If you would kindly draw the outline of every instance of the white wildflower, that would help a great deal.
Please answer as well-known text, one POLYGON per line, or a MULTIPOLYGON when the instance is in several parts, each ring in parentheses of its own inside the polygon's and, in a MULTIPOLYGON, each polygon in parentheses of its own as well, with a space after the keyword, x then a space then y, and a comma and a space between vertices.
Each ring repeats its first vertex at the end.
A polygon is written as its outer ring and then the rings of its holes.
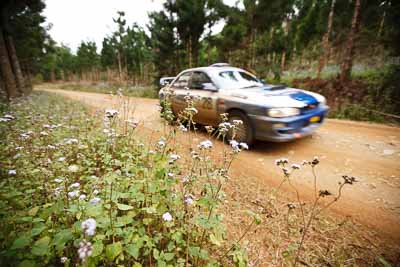
POLYGON ((93 248, 91 242, 89 242, 85 240, 84 240, 80 242, 80 246, 78 250, 79 258, 83 261, 85 261, 88 256, 92 255, 93 248))
POLYGON ((237 153, 238 152, 240 152, 239 143, 237 141, 233 140, 230 141, 231 148, 232 146, 233 151, 237 153))
POLYGON ((65 138, 64 143, 68 145, 76 144, 78 143, 78 139, 74 138, 68 138, 70 139, 66 139, 65 138))
POLYGON ((188 176, 184 176, 182 179, 182 183, 186 184, 190 182, 190 178, 188 176))
POLYGON ((93 195, 95 195, 99 194, 99 192, 96 188, 93 192, 93 195))
POLYGON ((165 221, 172 221, 173 220, 172 215, 168 212, 167 212, 162 215, 162 219, 165 221))
POLYGON ((100 202, 102 200, 100 198, 96 197, 92 198, 89 202, 92 204, 96 204, 100 202))
POLYGON ((187 112, 197 114, 198 112, 198 110, 196 108, 192 107, 184 109, 187 111, 187 112))
POLYGON ((30 138, 30 135, 26 133, 22 133, 21 135, 20 133, 20 139, 22 140, 26 140, 30 138))
POLYGON ((89 236, 93 236, 95 234, 96 226, 96 220, 92 218, 90 218, 82 222, 81 227, 85 234, 89 236))
POLYGON ((191 197, 187 197, 184 201, 186 205, 191 205, 195 202, 194 201, 191 197))
POLYGON ((286 158, 280 158, 282 159, 277 159, 275 162, 276 165, 278 166, 283 165, 288 163, 290 161, 286 158))
POLYGON ((106 109, 105 112, 106 117, 111 118, 112 118, 118 115, 119 113, 117 110, 113 109, 106 109))
POLYGON ((17 173, 17 171, 15 170, 9 170, 8 173, 10 175, 16 175, 17 173))
POLYGON ((157 143, 159 147, 163 147, 167 144, 166 143, 164 138, 162 138, 157 142, 159 143, 157 143))
POLYGON ((15 117, 9 114, 7 114, 3 116, 3 118, 10 119, 10 120, 15 119, 15 117))
POLYGON ((300 169, 300 165, 298 164, 292 164, 291 167, 293 170, 299 170, 300 169))
POLYGON ((62 190, 62 188, 60 187, 58 187, 54 189, 54 195, 57 197, 61 194, 62 190))
POLYGON ((66 161, 65 160, 66 158, 65 157, 61 157, 57 160, 60 162, 66 161))
POLYGON ((60 262, 62 263, 66 263, 68 259, 67 257, 61 257, 60 262))
POLYGON ((70 198, 74 198, 78 196, 79 195, 79 191, 70 191, 72 192, 68 192, 68 197, 70 198))
POLYGON ((189 130, 183 125, 181 123, 179 127, 180 131, 185 132, 186 132, 189 130))
POLYGON ((176 161, 181 158, 179 155, 175 154, 171 154, 170 156, 170 160, 169 163, 172 163, 176 161))
POLYGON ((210 140, 206 140, 201 142, 200 143, 198 146, 198 148, 203 149, 208 149, 212 148, 213 145, 211 141, 210 140))
POLYGON ((128 119, 124 121, 127 123, 128 123, 128 124, 132 129, 136 129, 139 123, 138 121, 132 119, 128 119))
POLYGON ((70 165, 68 168, 69 171, 72 172, 78 172, 79 168, 77 165, 70 165))
POLYGON ((80 187, 80 183, 76 182, 76 183, 71 184, 70 187, 71 188, 76 188, 80 187))
POLYGON ((243 150, 244 149, 248 150, 249 148, 249 147, 246 143, 242 142, 241 141, 240 146, 243 150))
POLYGON ((318 164, 320 163, 318 162, 320 162, 318 157, 316 156, 314 156, 313 161, 311 163, 312 166, 314 166, 318 164))
POLYGON ((223 122, 219 124, 218 128, 219 132, 224 133, 228 132, 229 130, 232 126, 229 122, 223 122))
POLYGON ((243 123, 243 121, 241 120, 234 120, 232 121, 234 125, 239 126, 237 125, 242 125, 243 123))
POLYGON ((195 159, 201 159, 201 158, 198 152, 197 152, 193 150, 194 151, 191 151, 192 158, 195 159))
POLYGON ((174 173, 168 173, 168 175, 167 173, 168 177, 173 178, 174 177, 174 173))
POLYGON ((211 134, 214 130, 215 129, 211 126, 205 126, 205 128, 207 132, 207 133, 211 134))
POLYGON ((79 197, 79 200, 82 200, 86 199, 86 195, 85 194, 81 194, 79 197))
POLYGON ((54 178, 54 182, 58 183, 62 183, 64 181, 60 178, 56 178, 55 180, 54 178))

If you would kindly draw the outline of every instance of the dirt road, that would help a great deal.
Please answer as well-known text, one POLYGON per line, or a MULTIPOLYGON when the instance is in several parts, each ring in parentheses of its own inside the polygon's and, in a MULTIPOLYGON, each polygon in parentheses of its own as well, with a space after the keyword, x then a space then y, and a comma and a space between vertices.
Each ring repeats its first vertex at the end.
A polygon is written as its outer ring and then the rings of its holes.
MULTIPOLYGON (((309 160, 316 156, 321 159, 321 163, 317 170, 319 188, 336 192, 337 186, 343 174, 357 177, 359 182, 344 190, 344 197, 331 208, 334 212, 347 216, 366 226, 373 228, 379 233, 400 243, 400 128, 381 125, 328 119, 325 124, 313 136, 294 142, 281 144, 258 142, 251 151, 242 152, 233 167, 233 177, 241 177, 233 182, 241 183, 240 187, 253 187, 250 189, 258 192, 262 189, 278 185, 281 180, 280 170, 274 165, 275 159, 282 157, 289 158, 291 162, 298 163, 305 159, 309 160)), ((135 117, 143 123, 144 127, 156 130, 162 128, 162 122, 159 116, 157 100, 151 99, 131 98, 130 102, 135 108, 135 117)), ((79 100, 95 108, 108 108, 117 105, 114 99, 103 94, 58 90, 48 90, 74 99, 79 100)), ((314 193, 312 176, 310 172, 299 172, 295 179, 296 184, 301 190, 301 197, 305 199, 312 197, 314 193)), ((203 138, 201 132, 199 138, 203 138)), ((43 88, 39 90, 47 90, 43 88)))

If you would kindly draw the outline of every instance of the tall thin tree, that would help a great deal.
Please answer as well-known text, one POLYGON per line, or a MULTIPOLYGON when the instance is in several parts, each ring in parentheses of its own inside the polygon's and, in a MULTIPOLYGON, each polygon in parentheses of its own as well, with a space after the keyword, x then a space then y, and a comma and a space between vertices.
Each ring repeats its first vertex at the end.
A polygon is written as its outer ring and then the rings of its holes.
POLYGON ((317 71, 317 78, 319 79, 321 75, 321 73, 325 65, 329 58, 329 50, 330 52, 329 45, 329 38, 331 34, 333 21, 334 11, 336 0, 332 0, 331 4, 330 9, 328 20, 327 30, 323 37, 322 44, 323 50, 321 54, 317 71))
POLYGON ((354 43, 356 35, 358 32, 359 25, 360 19, 360 14, 361 0, 356 0, 354 10, 351 26, 351 29, 349 33, 348 38, 346 50, 346 54, 341 68, 341 72, 340 79, 342 83, 344 83, 350 79, 351 75, 351 71, 353 63, 354 53, 354 43))
POLYGON ((15 79, 15 78, 9 58, 8 52, 2 29, 0 27, 0 67, 3 78, 6 91, 9 100, 10 99, 20 96, 17 90, 17 85, 15 79))

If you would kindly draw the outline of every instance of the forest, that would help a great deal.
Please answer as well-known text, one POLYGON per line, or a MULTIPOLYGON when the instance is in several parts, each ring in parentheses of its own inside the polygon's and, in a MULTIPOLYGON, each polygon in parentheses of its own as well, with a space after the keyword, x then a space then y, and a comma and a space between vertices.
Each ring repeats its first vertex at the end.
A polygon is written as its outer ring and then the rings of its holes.
POLYGON ((43 14, 49 0, 1 0, 0 6, 0 170, 0 266, 162 266, 400 266, 400 193, 399 163, 400 153, 400 0, 239 0, 233 5, 224 0, 164 0, 162 10, 149 12, 147 25, 128 24, 128 10, 120 10, 107 19, 114 29, 104 33, 102 44, 83 39, 76 49, 55 41, 50 34, 52 26, 43 14), (195 120, 199 101, 192 94, 182 95, 186 107, 175 116, 167 99, 157 100, 160 77, 173 76, 188 68, 209 65, 224 62, 244 69, 276 87, 290 91, 295 87, 322 94, 327 97, 303 107, 307 115, 292 122, 302 129, 324 123, 323 127, 309 136, 287 127, 294 116, 274 117, 268 112, 282 107, 264 107, 258 117, 271 119, 269 130, 283 129, 298 139, 284 143, 235 141, 237 130, 247 122, 247 115, 236 117, 240 110, 224 110, 217 125, 202 125, 195 120), (309 109, 329 105, 329 118, 312 115, 309 109), (223 25, 220 33, 214 30, 217 25, 223 25), (348 120, 363 120, 376 123, 357 122, 348 120))
POLYGON ((332 72, 340 75, 342 81, 349 79, 354 62, 361 63, 364 68, 378 68, 387 63, 397 64, 400 48, 399 5, 398 1, 382 0, 326 0, 322 1, 310 0, 269 1, 255 0, 243 0, 243 8, 228 6, 221 0, 205 0, 165 1, 163 11, 148 13, 150 21, 145 29, 136 24, 127 25, 124 12, 120 11, 112 18, 117 27, 115 32, 106 33, 100 50, 94 42, 82 41, 75 55, 68 46, 54 42, 48 33, 49 28, 43 26, 46 18, 41 14, 45 6, 44 1, 14 1, 8 0, 1 3, 1 72, 4 81, 1 86, 11 98, 27 91, 34 78, 45 81, 66 80, 85 80, 127 82, 133 84, 150 84, 162 76, 173 76, 188 67, 202 66, 217 62, 228 62, 234 65, 246 68, 262 77, 278 80, 286 70, 311 70, 314 77, 320 78, 321 74, 332 72), (222 32, 214 35, 211 29, 217 22, 225 22, 222 32))

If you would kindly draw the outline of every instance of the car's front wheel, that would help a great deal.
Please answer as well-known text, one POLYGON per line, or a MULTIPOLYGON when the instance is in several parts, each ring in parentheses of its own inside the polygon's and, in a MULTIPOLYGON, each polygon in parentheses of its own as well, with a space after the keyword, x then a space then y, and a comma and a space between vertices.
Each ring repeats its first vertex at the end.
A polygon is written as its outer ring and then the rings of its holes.
POLYGON ((254 130, 250 120, 243 112, 236 110, 229 112, 229 115, 228 120, 231 125, 235 125, 235 129, 231 129, 228 133, 228 140, 232 140, 233 139, 237 141, 237 142, 241 142, 245 143, 249 145, 253 144, 254 140, 254 130))

